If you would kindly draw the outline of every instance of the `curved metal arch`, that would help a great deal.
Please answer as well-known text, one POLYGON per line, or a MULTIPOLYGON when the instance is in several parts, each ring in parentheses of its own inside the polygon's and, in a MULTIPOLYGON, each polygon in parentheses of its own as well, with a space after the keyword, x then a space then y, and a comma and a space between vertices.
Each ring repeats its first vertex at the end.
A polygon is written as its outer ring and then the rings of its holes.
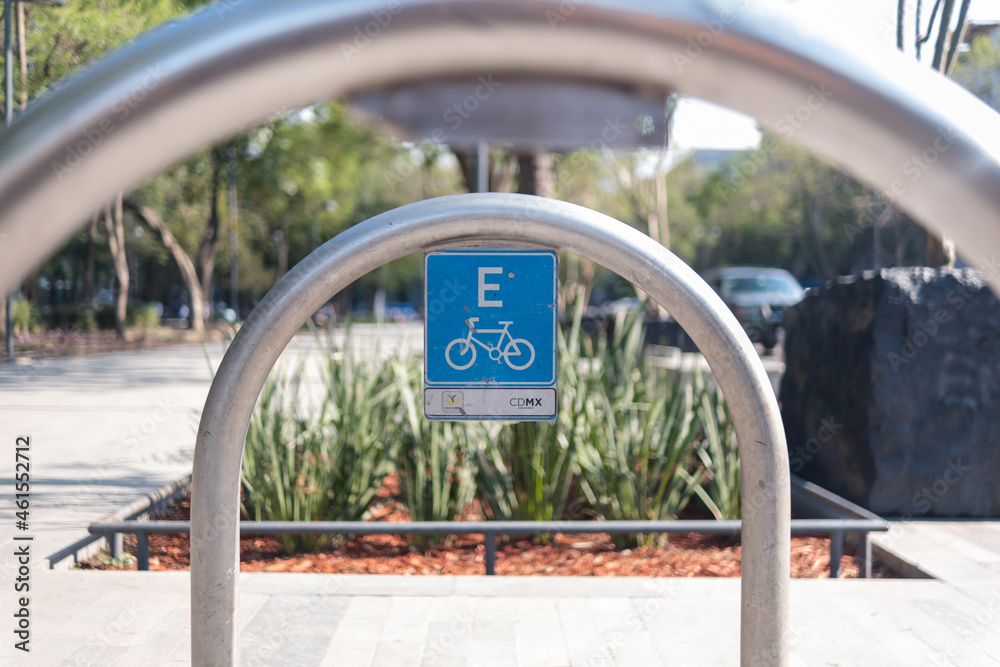
POLYGON ((788 664, 784 633, 787 626, 790 547, 790 497, 788 459, 778 405, 763 366, 742 328, 718 295, 690 268, 669 251, 631 227, 598 212, 557 200, 513 194, 472 194, 438 198, 408 205, 375 217, 338 235, 293 268, 264 298, 244 324, 224 358, 211 387, 200 424, 194 463, 191 517, 192 655, 196 667, 236 664, 239 554, 238 535, 240 465, 249 421, 263 383, 286 344, 312 314, 352 281, 405 254, 458 242, 503 241, 568 251, 596 262, 625 277, 670 311, 702 350, 729 402, 739 442, 743 485, 743 535, 741 647, 743 665, 775 666, 788 664))
POLYGON ((961 88, 901 55, 887 52, 880 60, 830 45, 778 16, 752 10, 744 0, 721 4, 702 0, 657 3, 632 0, 577 3, 564 0, 419 0, 398 4, 359 0, 333 3, 322 0, 249 0, 239 3, 224 1, 147 35, 68 82, 34 107, 0 139, 0 286, 10 285, 59 247, 103 201, 197 149, 284 109, 339 95, 429 77, 482 73, 574 77, 623 85, 677 91, 726 105, 756 117, 764 126, 796 140, 888 194, 922 224, 953 237, 960 251, 997 284, 996 255, 1000 253, 1000 118, 961 88))

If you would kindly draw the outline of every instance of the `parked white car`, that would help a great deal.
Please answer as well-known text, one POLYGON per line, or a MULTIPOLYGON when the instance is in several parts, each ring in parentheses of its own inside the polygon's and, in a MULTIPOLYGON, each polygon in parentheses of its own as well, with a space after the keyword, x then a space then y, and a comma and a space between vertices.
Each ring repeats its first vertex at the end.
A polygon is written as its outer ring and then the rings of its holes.
POLYGON ((762 343, 766 350, 772 350, 779 340, 779 332, 786 309, 802 300, 806 293, 793 275, 784 269, 751 267, 725 267, 707 271, 703 275, 706 281, 722 298, 736 316, 752 341, 762 343))

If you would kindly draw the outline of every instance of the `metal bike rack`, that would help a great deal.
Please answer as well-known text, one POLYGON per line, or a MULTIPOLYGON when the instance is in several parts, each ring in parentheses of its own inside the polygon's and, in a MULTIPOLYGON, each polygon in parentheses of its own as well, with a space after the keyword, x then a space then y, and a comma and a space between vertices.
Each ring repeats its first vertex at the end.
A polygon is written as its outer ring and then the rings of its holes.
MULTIPOLYGON (((953 238, 959 251, 997 287, 1000 250, 1000 122, 995 113, 964 90, 900 54, 860 55, 807 33, 780 16, 757 11, 744 1, 726 5, 700 0, 653 4, 639 0, 535 0, 416 0, 400 5, 349 59, 344 51, 386 6, 381 0, 330 3, 326 0, 225 0, 155 31, 71 79, 35 105, 0 136, 0 288, 8 288, 62 245, 106 200, 193 151, 284 110, 328 98, 427 80, 485 74, 580 80, 626 89, 673 91, 709 100, 746 113, 841 166, 884 193, 921 224, 953 238), (923 157, 918 183, 906 166, 923 157)), ((563 247, 615 268, 628 263, 626 274, 672 311, 689 313, 682 323, 712 356, 730 400, 756 393, 761 370, 746 366, 746 338, 735 338, 734 321, 701 286, 686 285, 692 274, 665 251, 654 251, 633 237, 590 212, 573 210, 604 243, 583 237, 579 225, 566 225, 567 208, 521 204, 520 213, 477 209, 481 199, 467 202, 478 217, 392 224, 381 216, 339 240, 354 250, 336 266, 340 278, 383 263, 405 247, 414 251, 458 239, 489 238, 563 247), (667 284, 682 287, 677 294, 663 292, 667 284)), ((234 508, 238 469, 238 432, 203 431, 197 457, 204 480, 225 452, 226 485, 218 490, 201 486, 194 510, 196 555, 220 535, 227 543, 221 560, 194 560, 195 652, 198 664, 227 665, 235 656, 235 629, 231 622, 236 585, 234 508), (200 624, 215 603, 228 605, 210 624, 200 624)), ((746 503, 759 497, 775 504, 747 535, 746 554, 757 553, 787 536, 787 525, 776 517, 787 510, 787 477, 777 420, 772 399, 756 408, 772 416, 757 422, 744 412, 740 422, 762 437, 741 432, 748 478, 746 503)), ((770 561, 765 572, 744 577, 743 665, 784 665, 788 655, 781 636, 787 611, 787 571, 770 561), (758 606, 774 593, 777 608, 758 606)), ((244 335, 237 349, 262 361, 230 384, 258 386, 290 324, 277 323, 283 335, 256 349, 244 335)), ((303 289, 303 303, 312 303, 332 287, 329 276, 316 276, 318 282, 303 289)), ((249 323, 268 320, 276 304, 271 298, 249 323)), ((242 394, 241 412, 248 416, 252 401, 242 394)), ((406 210, 413 216, 437 205, 406 210)), ((206 412, 206 424, 221 419, 206 412)))
POLYGON ((743 484, 741 651, 744 665, 783 665, 788 657, 783 635, 787 626, 790 567, 790 488, 787 450, 778 406, 762 362, 735 317, 701 277, 669 251, 632 227, 589 209, 556 200, 523 195, 486 193, 443 197, 412 204, 381 214, 338 235, 302 261, 269 291, 244 324, 223 359, 209 392, 198 433, 192 484, 191 529, 192 639, 193 665, 235 665, 237 650, 239 495, 242 454, 251 414, 264 382, 281 352, 310 316, 344 287, 395 258, 452 244, 497 242, 567 251, 603 265, 635 284, 675 317, 704 353, 730 405, 740 448, 743 484))

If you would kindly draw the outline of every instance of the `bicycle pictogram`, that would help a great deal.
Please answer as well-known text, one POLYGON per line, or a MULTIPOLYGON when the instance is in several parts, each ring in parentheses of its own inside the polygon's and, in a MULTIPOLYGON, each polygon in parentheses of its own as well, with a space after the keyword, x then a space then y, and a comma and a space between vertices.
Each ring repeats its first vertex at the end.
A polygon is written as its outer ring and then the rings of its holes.
POLYGON ((488 351, 490 359, 498 363, 505 362, 512 370, 524 370, 531 366, 535 358, 535 350, 529 342, 522 338, 513 338, 509 331, 512 321, 501 321, 497 324, 503 325, 503 329, 476 329, 475 325, 480 318, 470 318, 465 321, 470 331, 467 336, 454 339, 445 347, 445 357, 448 364, 455 370, 465 370, 475 363, 477 355, 476 344, 488 351), (485 343, 476 337, 477 334, 501 334, 495 343, 485 343), (453 361, 453 355, 458 362, 453 361))

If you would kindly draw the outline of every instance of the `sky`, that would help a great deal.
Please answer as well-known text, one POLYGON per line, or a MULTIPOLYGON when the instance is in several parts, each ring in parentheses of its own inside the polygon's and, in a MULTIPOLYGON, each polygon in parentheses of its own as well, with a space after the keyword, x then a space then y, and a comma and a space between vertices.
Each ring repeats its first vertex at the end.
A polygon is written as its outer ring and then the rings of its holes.
MULTIPOLYGON (((854 48, 871 49, 895 48, 896 0, 776 0, 767 3, 832 39, 844 39, 848 34, 854 48)), ((672 143, 668 164, 672 164, 685 154, 696 148, 733 149, 755 148, 759 143, 760 135, 754 119, 704 101, 688 98, 680 101, 676 112, 672 143)), ((1000 20, 1000 0, 972 0, 969 15, 971 21, 1000 20)), ((916 0, 909 0, 907 35, 913 35, 912 23, 916 0)), ((923 15, 925 22, 934 0, 924 0, 923 15)))

